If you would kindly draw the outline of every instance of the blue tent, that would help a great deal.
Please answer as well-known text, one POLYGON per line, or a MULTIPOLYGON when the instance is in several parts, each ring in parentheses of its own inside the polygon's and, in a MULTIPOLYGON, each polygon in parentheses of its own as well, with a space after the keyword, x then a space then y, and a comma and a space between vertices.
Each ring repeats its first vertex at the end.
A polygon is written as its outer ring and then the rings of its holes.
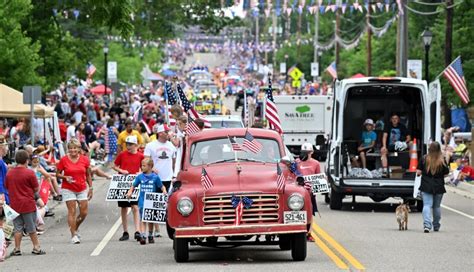
POLYGON ((163 70, 162 70, 161 74, 164 76, 168 77, 175 76, 176 74, 174 71, 167 69, 163 70))

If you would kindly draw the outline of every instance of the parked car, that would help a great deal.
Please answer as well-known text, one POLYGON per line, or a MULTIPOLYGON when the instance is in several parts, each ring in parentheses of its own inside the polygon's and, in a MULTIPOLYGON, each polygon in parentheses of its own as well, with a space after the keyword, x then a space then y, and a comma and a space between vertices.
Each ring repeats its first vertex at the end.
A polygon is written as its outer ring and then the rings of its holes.
POLYGON ((228 129, 206 130, 189 137, 186 142, 180 171, 174 186, 175 190, 169 198, 167 212, 167 227, 168 235, 173 241, 174 257, 177 262, 184 262, 189 259, 189 246, 209 246, 213 247, 245 245, 278 245, 283 250, 291 250, 292 260, 299 261, 305 260, 307 245, 306 236, 312 221, 312 207, 309 193, 303 186, 303 182, 297 182, 294 176, 280 160, 284 157, 291 156, 286 149, 279 134, 270 130, 237 128, 239 129, 228 129), (228 136, 235 138, 237 143, 242 145, 247 130, 262 146, 262 151, 257 153, 239 151, 233 152, 228 136), (286 179, 283 190, 277 190, 277 163, 286 179), (247 208, 243 208, 241 218, 231 200, 245 201, 247 208), (201 182, 204 172, 213 185, 206 191, 201 182))

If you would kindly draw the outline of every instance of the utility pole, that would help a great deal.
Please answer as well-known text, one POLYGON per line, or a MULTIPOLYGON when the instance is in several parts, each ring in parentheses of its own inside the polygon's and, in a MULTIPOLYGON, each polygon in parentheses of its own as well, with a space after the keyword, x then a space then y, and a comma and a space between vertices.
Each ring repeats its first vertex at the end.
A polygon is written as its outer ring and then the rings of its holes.
POLYGON ((302 12, 297 12, 299 13, 298 17, 297 32, 297 60, 301 59, 300 58, 300 56, 301 36, 302 18, 302 12))
POLYGON ((276 52, 277 34, 277 18, 276 11, 274 8, 272 18, 272 28, 273 40, 272 44, 273 56, 273 62, 272 60, 273 66, 273 70, 272 75, 275 76, 276 74, 275 72, 277 68, 276 63, 276 52))
POLYGON ((367 11, 366 17, 367 31, 367 63, 366 76, 371 76, 371 44, 372 34, 370 26, 370 17, 371 11, 370 7, 367 11))
MULTIPOLYGON (((445 67, 451 64, 452 60, 452 38, 453 26, 453 22, 454 8, 446 8, 446 17, 445 40, 445 67)), ((446 99, 442 99, 442 105, 444 109, 444 128, 448 128, 451 127, 452 120, 451 119, 451 114, 449 106, 446 99)), ((446 6, 448 7, 453 5, 454 0, 446 0, 446 6)))
POLYGON ((256 28, 255 33, 255 60, 257 72, 259 69, 259 11, 257 7, 257 13, 255 17, 255 24, 256 28))
POLYGON ((400 0, 401 2, 402 10, 399 15, 400 15, 398 22, 397 33, 397 60, 396 62, 397 76, 406 77, 407 75, 407 69, 408 47, 408 17, 407 10, 404 5, 407 5, 407 0, 400 0))
MULTIPOLYGON (((315 22, 314 27, 314 43, 313 41, 314 47, 314 64, 315 62, 318 66, 319 65, 318 60, 318 50, 319 32, 319 10, 316 10, 314 17, 315 22)), ((317 80, 317 76, 314 76, 313 81, 314 82, 318 81, 317 80)))
POLYGON ((337 9, 336 13, 335 30, 335 38, 336 36, 335 45, 335 60, 337 69, 339 69, 339 57, 340 49, 339 40, 338 40, 340 36, 339 29, 340 31, 340 9, 337 9))

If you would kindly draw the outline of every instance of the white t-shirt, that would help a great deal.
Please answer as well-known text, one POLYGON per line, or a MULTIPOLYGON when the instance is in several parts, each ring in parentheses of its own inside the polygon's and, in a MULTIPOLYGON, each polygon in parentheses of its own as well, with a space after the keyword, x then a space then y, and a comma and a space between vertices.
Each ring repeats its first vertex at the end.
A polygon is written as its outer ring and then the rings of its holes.
POLYGON ((181 163, 183 152, 183 143, 185 135, 185 134, 178 129, 177 130, 176 135, 179 140, 180 140, 179 145, 177 148, 176 156, 176 160, 174 169, 174 173, 173 176, 175 177, 177 176, 179 172, 181 167, 181 163))
POLYGON ((150 156, 154 163, 154 169, 158 169, 158 175, 162 181, 171 181, 173 174, 173 160, 176 156, 176 148, 171 142, 167 141, 166 143, 162 143, 157 140, 154 140, 146 145, 144 153, 145 156, 150 156))
POLYGON ((76 124, 78 124, 82 122, 82 118, 83 114, 82 111, 79 110, 77 111, 73 114, 73 116, 76 122, 76 124))
POLYGON ((76 127, 72 125, 70 125, 67 129, 67 141, 68 143, 71 139, 76 137, 76 135, 75 130, 76 132, 76 127))
POLYGON ((139 101, 134 101, 131 105, 132 114, 134 113, 140 108, 141 104, 139 101))

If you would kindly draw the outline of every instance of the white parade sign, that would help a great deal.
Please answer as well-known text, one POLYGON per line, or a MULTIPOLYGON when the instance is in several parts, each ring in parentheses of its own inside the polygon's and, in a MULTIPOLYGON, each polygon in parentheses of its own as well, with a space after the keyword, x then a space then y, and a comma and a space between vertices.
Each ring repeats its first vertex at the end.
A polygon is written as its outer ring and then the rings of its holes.
POLYGON ((317 174, 304 176, 305 182, 311 182, 312 184, 311 189, 312 187, 312 192, 315 194, 320 194, 327 193, 329 192, 329 188, 326 175, 323 173, 321 174, 317 174))
POLYGON ((167 209, 168 195, 160 193, 152 193, 146 192, 144 198, 144 202, 142 214, 142 221, 145 222, 164 224, 166 224, 167 213, 167 209))
POLYGON ((116 174, 118 175, 113 175, 110 183, 108 191, 106 197, 106 201, 137 201, 139 196, 139 188, 135 188, 130 199, 128 200, 126 196, 134 181, 137 175, 124 175, 116 174))
POLYGON ((319 76, 319 63, 313 63, 315 62, 311 63, 311 76, 315 77, 319 76))

